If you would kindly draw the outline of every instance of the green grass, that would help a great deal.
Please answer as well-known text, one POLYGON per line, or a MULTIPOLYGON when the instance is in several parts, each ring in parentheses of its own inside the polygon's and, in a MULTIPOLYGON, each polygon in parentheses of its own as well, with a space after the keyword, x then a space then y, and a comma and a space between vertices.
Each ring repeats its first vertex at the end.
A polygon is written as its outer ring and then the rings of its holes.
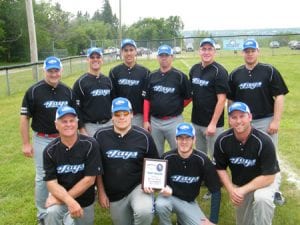
MULTIPOLYGON (((19 131, 19 111, 24 92, 33 81, 30 73, 20 73, 18 76, 13 78, 14 86, 14 91, 11 96, 6 96, 2 84, 2 77, 0 77, 0 115, 2 119, 0 122, 0 150, 1 154, 0 163, 0 225, 31 225, 35 224, 34 188, 34 164, 32 159, 25 158, 21 152, 21 143, 19 131), (22 81, 18 80, 21 76, 22 81)), ((289 88, 290 92, 286 97, 285 104, 285 110, 280 129, 280 157, 284 159, 300 177, 300 155, 298 148, 300 143, 297 136, 300 132, 300 110, 299 106, 300 98, 300 91, 296 88, 300 86, 298 74, 300 70, 300 55, 278 54, 272 55, 270 49, 266 49, 262 54, 261 61, 273 64, 277 67, 282 74, 289 88)), ((286 181, 287 175, 284 175, 283 183, 281 188, 286 199, 286 205, 277 207, 273 223, 273 225, 295 225, 300 224, 300 217, 299 213, 300 205, 300 194, 298 189, 293 185, 286 181)), ((226 193, 223 189, 222 202, 220 214, 220 225, 234 225, 234 211, 226 193)), ((218 52, 217 61, 224 65, 229 71, 243 63, 242 59, 239 55, 235 56, 232 52, 218 52)), ((190 66, 199 61, 199 58, 196 52, 185 55, 177 56, 174 62, 175 67, 187 73, 190 66)), ((100 209, 97 205, 96 210, 96 220, 95 224, 101 224, 105 225, 112 224, 107 210, 100 209)), ((64 76, 63 81, 72 87, 74 82, 84 71, 84 66, 81 66, 80 72, 72 73, 65 67, 65 73, 69 71, 69 76, 64 76)), ((157 60, 139 60, 139 63, 146 66, 152 70, 158 68, 157 60)), ((209 202, 203 201, 201 198, 206 191, 204 187, 198 200, 205 213, 209 213, 209 202)), ((120 62, 104 64, 103 73, 108 74, 110 68, 120 62)), ((184 116, 186 121, 190 121, 191 104, 185 109, 184 116)), ((153 224, 157 224, 156 218, 153 224)))

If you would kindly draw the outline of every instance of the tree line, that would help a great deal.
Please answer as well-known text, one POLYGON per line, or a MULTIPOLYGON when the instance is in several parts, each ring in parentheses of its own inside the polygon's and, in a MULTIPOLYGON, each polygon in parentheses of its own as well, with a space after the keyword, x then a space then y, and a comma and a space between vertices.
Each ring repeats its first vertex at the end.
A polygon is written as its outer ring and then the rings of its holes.
MULTIPOLYGON (((54 49, 66 49, 69 55, 77 55, 90 46, 93 41, 102 39, 100 47, 106 47, 111 46, 118 47, 119 43, 118 37, 119 35, 119 20, 116 15, 112 13, 112 10, 108 0, 104 0, 92 16, 87 12, 78 11, 76 16, 69 12, 64 11, 59 3, 53 4, 45 1, 37 2, 33 0, 33 4, 37 38, 38 52, 40 56, 42 52, 53 52, 54 49)), ((30 61, 30 51, 28 29, 26 15, 25 0, 0 0, 0 61, 7 62, 30 61)), ((184 27, 184 24, 179 16, 171 16, 167 18, 145 18, 141 19, 130 26, 122 25, 122 31, 123 37, 129 37, 138 40, 161 40, 181 37, 181 33, 184 27)))

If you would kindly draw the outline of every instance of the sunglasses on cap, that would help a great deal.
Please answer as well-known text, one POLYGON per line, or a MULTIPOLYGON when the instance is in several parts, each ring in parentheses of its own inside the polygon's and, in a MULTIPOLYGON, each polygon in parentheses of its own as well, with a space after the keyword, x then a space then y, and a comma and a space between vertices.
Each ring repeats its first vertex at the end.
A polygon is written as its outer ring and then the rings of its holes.
POLYGON ((118 112, 114 112, 113 115, 116 117, 121 117, 123 114, 123 116, 127 116, 131 113, 127 111, 116 111, 118 112))

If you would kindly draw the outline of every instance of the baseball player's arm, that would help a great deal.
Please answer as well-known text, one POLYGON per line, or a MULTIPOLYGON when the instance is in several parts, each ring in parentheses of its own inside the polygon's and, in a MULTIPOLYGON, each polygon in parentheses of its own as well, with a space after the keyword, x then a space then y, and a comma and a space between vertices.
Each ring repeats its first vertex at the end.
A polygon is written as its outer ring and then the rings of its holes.
POLYGON ((150 132, 151 132, 151 127, 149 119, 150 113, 150 108, 151 104, 149 100, 144 99, 143 109, 144 115, 143 113, 144 126, 143 124, 144 129, 150 132))
POLYGON ((20 130, 22 141, 22 148, 23 154, 27 157, 32 157, 34 153, 34 151, 33 147, 30 142, 29 127, 30 127, 29 122, 30 124, 30 119, 29 117, 25 115, 21 115, 20 118, 20 130))
POLYGON ((275 97, 274 106, 274 114, 273 119, 270 124, 267 132, 272 135, 273 134, 277 133, 279 128, 281 118, 283 110, 284 104, 284 95, 279 95, 275 97))
POLYGON ((226 101, 226 94, 222 94, 224 93, 220 94, 217 94, 217 103, 214 110, 214 113, 210 122, 205 132, 206 136, 213 136, 215 134, 216 130, 216 126, 220 117, 223 112, 226 101))
POLYGON ((46 207, 52 206, 51 205, 51 201, 50 203, 49 198, 50 200, 52 195, 56 198, 62 202, 63 202, 66 204, 71 215, 71 217, 77 218, 83 216, 83 210, 80 205, 66 190, 66 189, 59 184, 58 184, 57 180, 49 180, 51 181, 47 181, 47 187, 49 191, 51 194, 48 198, 46 203, 46 207))
POLYGON ((98 199, 99 203, 101 206, 101 207, 105 208, 109 208, 109 200, 106 194, 103 182, 102 176, 100 175, 98 175, 96 181, 97 188, 98 194, 98 199))

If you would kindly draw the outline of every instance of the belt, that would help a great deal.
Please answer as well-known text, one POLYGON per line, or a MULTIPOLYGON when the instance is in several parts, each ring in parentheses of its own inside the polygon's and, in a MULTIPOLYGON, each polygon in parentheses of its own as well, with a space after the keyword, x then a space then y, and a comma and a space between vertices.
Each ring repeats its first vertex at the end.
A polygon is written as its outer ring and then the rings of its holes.
POLYGON ((57 133, 51 134, 47 134, 39 132, 38 131, 37 136, 41 137, 50 138, 55 138, 59 137, 59 134, 57 133))
POLYGON ((99 124, 103 124, 107 123, 110 119, 103 119, 105 120, 95 121, 97 122, 93 122, 91 123, 99 124))
POLYGON ((159 119, 164 120, 168 120, 176 117, 178 116, 164 116, 162 117, 156 117, 159 119))

